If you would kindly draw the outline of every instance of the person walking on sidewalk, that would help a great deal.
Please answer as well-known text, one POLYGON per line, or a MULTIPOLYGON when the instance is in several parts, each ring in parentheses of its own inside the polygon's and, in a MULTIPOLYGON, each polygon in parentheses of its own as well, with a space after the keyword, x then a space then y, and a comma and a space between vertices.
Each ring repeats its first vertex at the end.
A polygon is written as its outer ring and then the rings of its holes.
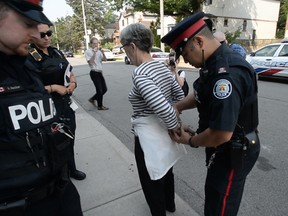
POLYGON ((62 125, 58 124, 60 118, 56 114, 54 104, 50 94, 46 91, 42 82, 35 74, 37 69, 27 61, 29 44, 39 35, 37 28, 38 23, 43 23, 51 25, 51 23, 42 12, 42 0, 0 0, 0 174, 0 216, 7 216, 53 216, 83 216, 78 191, 68 176, 67 162, 69 153, 69 137, 64 132, 70 136, 68 129, 62 125))
POLYGON ((179 113, 187 109, 197 108, 199 115, 197 134, 186 131, 182 126, 181 133, 170 134, 176 142, 185 144, 195 147, 201 146, 206 148, 206 158, 207 172, 205 186, 205 205, 204 212, 205 216, 236 216, 238 212, 242 197, 246 178, 252 169, 256 162, 260 152, 260 143, 257 130, 258 124, 258 90, 256 73, 249 63, 237 53, 215 39, 212 33, 203 20, 204 12, 198 12, 179 23, 166 35, 160 41, 171 46, 176 52, 176 56, 182 55, 185 61, 200 69, 200 76, 193 84, 194 91, 174 106, 179 113))
POLYGON ((128 26, 121 31, 120 38, 121 43, 132 64, 138 67, 133 72, 132 78, 133 86, 128 97, 133 108, 132 123, 132 131, 135 136, 135 155, 139 177, 143 191, 151 212, 152 216, 165 216, 167 211, 173 212, 176 210, 175 203, 174 181, 173 166, 177 161, 185 152, 184 146, 182 149, 172 141, 168 134, 168 130, 176 131, 180 129, 180 125, 175 111, 172 106, 172 104, 184 98, 183 91, 167 67, 163 64, 152 59, 150 53, 153 43, 153 36, 150 29, 140 23, 136 23, 128 26))
POLYGON ((94 105, 95 105, 95 100, 97 101, 98 109, 99 110, 107 110, 110 108, 103 106, 103 95, 107 92, 107 88, 105 80, 103 74, 103 68, 102 61, 106 61, 107 60, 103 50, 102 50, 97 46, 99 46, 98 39, 93 37, 90 41, 91 48, 87 49, 85 52, 85 57, 91 69, 90 71, 90 75, 91 79, 93 82, 96 89, 96 94, 88 100, 88 101, 94 105))
POLYGON ((39 24, 38 27, 39 35, 34 41, 30 48, 30 54, 28 60, 33 64, 39 69, 39 73, 37 73, 44 84, 47 91, 52 95, 53 101, 57 110, 57 113, 62 120, 64 122, 69 126, 71 131, 74 136, 71 139, 71 152, 70 159, 68 164, 71 177, 77 180, 82 180, 86 178, 86 174, 83 172, 76 169, 74 150, 75 138, 76 124, 76 120, 75 113, 76 105, 71 98, 71 94, 72 95, 77 86, 76 79, 72 71, 72 68, 67 60, 61 51, 54 47, 50 46, 51 42, 52 32, 48 24, 39 24))

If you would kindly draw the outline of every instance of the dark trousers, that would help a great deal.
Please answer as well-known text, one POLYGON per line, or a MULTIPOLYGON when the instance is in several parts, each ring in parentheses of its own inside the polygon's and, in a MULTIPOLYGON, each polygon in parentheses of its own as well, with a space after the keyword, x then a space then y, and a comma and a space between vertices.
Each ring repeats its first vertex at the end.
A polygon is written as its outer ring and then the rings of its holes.
POLYGON ((72 182, 70 181, 66 187, 63 193, 53 195, 47 198, 29 206, 25 212, 24 216, 69 216, 83 216, 83 215, 80 202, 80 197, 78 192, 76 188, 72 182))
POLYGON ((54 95, 53 100, 56 108, 57 114, 59 117, 60 121, 68 125, 70 130, 74 136, 74 139, 70 139, 71 144, 70 145, 68 163, 68 167, 70 172, 72 172, 76 171, 76 167, 74 151, 75 138, 76 124, 76 119, 75 112, 70 106, 70 96, 59 97, 59 95, 55 96, 54 95))
MULTIPOLYGON (((241 201, 245 183, 246 178, 249 173, 255 164, 260 152, 260 144, 258 143, 253 146, 248 148, 246 157, 244 159, 244 164, 243 168, 239 170, 235 170, 231 168, 230 163, 230 155, 228 150, 224 150, 216 153, 216 156, 213 163, 207 172, 205 187, 205 208, 204 212, 205 216, 236 216, 238 212, 241 201)), ((216 149, 206 148, 206 161, 208 161, 215 150, 216 149)))
POLYGON ((135 136, 135 155, 137 166, 139 176, 143 192, 150 209, 152 216, 166 216, 166 209, 175 207, 175 197, 174 184, 174 180, 173 167, 165 174, 165 176, 158 180, 151 180, 146 167, 144 158, 144 154, 142 149, 140 145, 139 139, 135 136))
POLYGON ((93 82, 96 89, 96 94, 90 99, 98 101, 97 102, 98 107, 102 107, 103 105, 103 95, 107 92, 107 88, 105 80, 102 73, 100 72, 92 71, 91 69, 90 73, 90 77, 93 82))
POLYGON ((38 201, 35 200, 31 203, 24 201, 19 205, 14 205, 6 211, 0 211, 0 216, 69 216, 83 216, 80 200, 79 194, 76 188, 70 180, 63 191, 56 191, 45 198, 38 201))

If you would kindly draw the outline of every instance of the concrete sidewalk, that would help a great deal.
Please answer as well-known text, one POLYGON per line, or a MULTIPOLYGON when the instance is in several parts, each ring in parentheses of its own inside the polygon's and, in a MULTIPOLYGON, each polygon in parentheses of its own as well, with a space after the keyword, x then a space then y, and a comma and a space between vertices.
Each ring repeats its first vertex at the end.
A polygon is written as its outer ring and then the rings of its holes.
MULTIPOLYGON (((143 194, 139 180, 134 155, 110 132, 99 122, 77 104, 79 107, 76 111, 77 124, 75 148, 75 156, 77 168, 87 174, 87 178, 82 181, 73 180, 80 194, 81 198, 82 208, 85 216, 147 216, 151 215, 143 194)), ((187 205, 181 198, 176 195, 176 213, 166 213, 172 216, 200 216, 196 212, 187 205)))

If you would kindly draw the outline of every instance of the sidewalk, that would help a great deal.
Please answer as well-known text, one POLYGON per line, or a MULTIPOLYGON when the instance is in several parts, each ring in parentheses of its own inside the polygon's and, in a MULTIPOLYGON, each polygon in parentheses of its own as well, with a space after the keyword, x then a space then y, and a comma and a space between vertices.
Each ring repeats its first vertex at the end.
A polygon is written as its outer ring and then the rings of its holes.
MULTIPOLYGON (((73 180, 81 196, 82 208, 85 216, 147 216, 151 215, 143 194, 138 177, 136 165, 133 153, 128 150, 120 141, 99 122, 95 119, 81 107, 77 104, 79 107, 76 111, 77 124, 75 148, 75 157, 77 166, 79 170, 83 171, 87 174, 87 178, 82 181, 73 180)), ((181 198, 176 195, 176 213, 167 213, 167 216, 200 216, 196 212, 187 205, 181 198)))

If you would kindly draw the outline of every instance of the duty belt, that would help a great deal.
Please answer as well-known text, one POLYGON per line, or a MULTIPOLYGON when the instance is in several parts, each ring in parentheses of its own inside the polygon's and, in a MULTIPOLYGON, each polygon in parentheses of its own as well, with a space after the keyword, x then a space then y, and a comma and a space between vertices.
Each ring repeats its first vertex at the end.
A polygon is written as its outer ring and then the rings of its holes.
POLYGON ((38 188, 33 188, 13 197, 10 197, 0 198, 0 216, 2 211, 3 212, 4 212, 14 208, 18 208, 23 205, 23 209, 26 205, 29 205, 36 202, 44 199, 48 197, 54 193, 57 185, 56 184, 56 180, 53 180, 53 181, 45 185, 38 188))

